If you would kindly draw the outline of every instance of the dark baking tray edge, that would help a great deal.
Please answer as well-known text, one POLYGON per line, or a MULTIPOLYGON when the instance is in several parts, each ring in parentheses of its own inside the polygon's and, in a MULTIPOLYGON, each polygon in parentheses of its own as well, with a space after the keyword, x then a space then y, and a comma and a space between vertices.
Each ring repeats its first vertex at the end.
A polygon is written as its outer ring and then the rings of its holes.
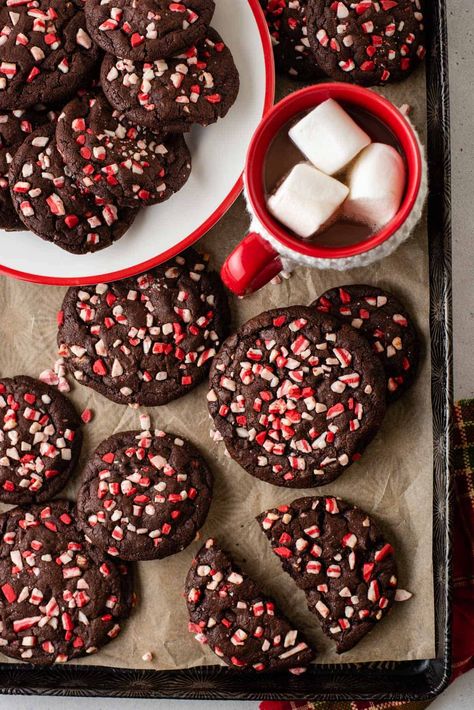
POLYGON ((302 676, 246 674, 215 666, 173 671, 147 671, 72 665, 37 668, 22 664, 0 664, 0 693, 4 694, 195 699, 225 700, 300 699, 342 701, 347 700, 383 700, 401 701, 431 699, 445 688, 450 678, 451 632, 450 620, 451 576, 451 533, 452 495, 450 471, 450 446, 452 398, 451 248, 450 135, 446 11, 445 0, 432 0, 431 37, 427 60, 428 149, 430 188, 428 207, 430 272, 430 307, 434 457, 433 563, 435 603, 436 659, 419 661, 346 664, 316 666, 302 676))

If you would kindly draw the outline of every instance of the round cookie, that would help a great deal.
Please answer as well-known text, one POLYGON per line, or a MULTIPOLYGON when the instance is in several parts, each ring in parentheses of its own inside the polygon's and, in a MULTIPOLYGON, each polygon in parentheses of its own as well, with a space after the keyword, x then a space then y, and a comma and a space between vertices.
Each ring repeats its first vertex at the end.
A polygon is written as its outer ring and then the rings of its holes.
POLYGON ((181 0, 175 3, 168 0, 86 0, 85 11, 89 30, 95 42, 103 49, 112 55, 137 61, 150 61, 171 55, 203 38, 214 13, 215 5, 214 0, 181 0))
POLYGON ((0 109, 15 110, 32 106, 47 99, 48 103, 59 102, 74 94, 82 81, 91 71, 98 60, 100 53, 87 32, 84 14, 72 0, 36 0, 29 2, 10 2, 4 0, 0 6, 0 23, 3 39, 0 55, 0 109))
POLYGON ((8 174, 11 163, 16 152, 24 140, 34 130, 29 115, 23 110, 0 112, 0 228, 8 230, 21 230, 23 226, 13 206, 10 194, 8 174))
POLYGON ((183 186, 189 177, 191 169, 191 156, 182 135, 169 136, 163 139, 141 126, 132 126, 126 123, 119 114, 111 108, 103 94, 89 94, 68 103, 59 117, 56 134, 57 146, 67 166, 79 186, 93 192, 100 197, 114 201, 123 206, 137 207, 163 202, 169 198, 183 186))
POLYGON ((122 404, 134 403, 147 406, 166 404, 191 390, 206 377, 211 361, 226 334, 230 318, 226 295, 217 274, 208 270, 205 262, 193 249, 188 251, 140 276, 110 283, 68 289, 59 319, 58 343, 67 368, 79 382, 96 390, 113 401, 122 404))
POLYGON ((186 578, 185 593, 190 620, 188 628, 194 634, 197 641, 208 646, 218 657, 235 670, 267 672, 288 670, 297 674, 303 672, 316 655, 303 633, 294 627, 272 598, 268 596, 252 578, 247 575, 213 539, 208 539, 195 558, 186 578))
POLYGON ((26 376, 0 379, 0 501, 11 504, 24 504, 48 500, 63 488, 74 469, 79 456, 82 442, 81 422, 71 402, 57 390, 41 382, 26 376))
POLYGON ((119 634, 122 620, 129 615, 131 604, 130 583, 124 575, 128 569, 123 565, 119 565, 88 543, 75 524, 75 510, 68 500, 55 500, 49 504, 13 509, 0 515, 0 641, 2 653, 10 657, 36 664, 62 663, 81 656, 92 654, 119 634))
POLYGON ((77 501, 79 524, 89 541, 107 554, 126 560, 143 560, 160 559, 181 551, 192 542, 205 521, 212 498, 212 475, 200 453, 190 443, 172 435, 157 431, 153 433, 132 431, 117 434, 102 442, 89 460, 83 475, 77 501))
POLYGON ((71 177, 56 147, 54 123, 38 129, 24 142, 17 152, 10 168, 11 197, 19 216, 27 228, 43 238, 72 253, 81 254, 97 251, 108 246, 123 235, 133 221, 137 211, 130 208, 122 209, 90 193, 81 192, 71 177))
POLYGON ((307 24, 309 40, 317 61, 324 72, 334 79, 368 86, 401 80, 409 75, 426 53, 423 16, 421 0, 388 0, 352 2, 352 0, 308 0, 307 24))
POLYGON ((325 76, 316 61, 309 44, 306 20, 307 0, 260 0, 260 4, 264 13, 272 40, 275 63, 277 68, 281 73, 285 73, 298 80, 304 81, 317 79, 325 76))
POLYGON ((257 519, 285 570, 305 593, 309 609, 317 616, 326 635, 337 644, 337 653, 348 651, 386 615, 394 602, 397 585, 397 569, 393 548, 385 539, 369 516, 362 510, 334 497, 304 497, 261 514, 257 519))
POLYGON ((328 290, 311 304, 320 312, 327 313, 351 325, 367 338, 380 359, 386 373, 387 400, 393 403, 413 382, 416 375, 420 353, 420 340, 411 317, 395 296, 379 288, 365 285, 348 285, 328 290))
POLYGON ((239 88, 239 75, 230 51, 216 31, 210 28, 205 38, 182 53, 167 59, 159 59, 153 62, 141 63, 108 55, 104 58, 101 71, 101 81, 104 93, 114 108, 121 112, 128 121, 145 126, 158 133, 187 131, 194 123, 209 125, 225 115, 236 100, 239 88))
POLYGON ((294 306, 265 312, 247 322, 233 335, 226 340, 212 364, 208 397, 209 411, 230 455, 250 474, 274 485, 302 488, 324 485, 338 477, 361 453, 377 432, 385 412, 385 385, 382 367, 365 339, 348 326, 331 317, 302 306, 294 306))

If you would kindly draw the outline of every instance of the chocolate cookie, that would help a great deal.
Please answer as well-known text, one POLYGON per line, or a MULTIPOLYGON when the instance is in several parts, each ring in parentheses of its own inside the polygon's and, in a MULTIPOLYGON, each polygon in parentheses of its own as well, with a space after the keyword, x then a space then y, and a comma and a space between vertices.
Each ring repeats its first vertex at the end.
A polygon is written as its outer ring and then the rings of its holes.
POLYGON ((212 476, 204 460, 192 444, 177 437, 158 431, 153 433, 132 431, 117 434, 102 442, 89 460, 83 476, 77 502, 80 525, 89 540, 103 551, 126 560, 144 560, 159 559, 179 552, 191 543, 206 519, 212 496, 212 476))
POLYGON ((55 500, 49 504, 13 509, 0 516, 0 641, 2 653, 10 657, 38 664, 61 662, 93 653, 119 634, 122 620, 129 614, 131 603, 129 584, 123 577, 126 568, 105 557, 99 550, 88 544, 74 522, 75 512, 71 503, 64 500, 55 500))
POLYGON ((320 486, 337 478, 361 453, 377 432, 385 412, 385 390, 383 370, 367 341, 348 326, 331 317, 301 305, 265 312, 249 321, 225 341, 212 366, 210 376, 209 411, 231 457, 255 477, 276 485, 299 488, 320 486))
POLYGON ((257 518, 283 568, 305 592, 309 609, 316 614, 326 635, 337 643, 337 653, 348 651, 386 615, 394 601, 397 584, 397 571, 393 548, 385 539, 365 512, 334 497, 304 497, 266 512, 257 518))
POLYGON ((308 0, 307 22, 309 40, 317 61, 325 73, 338 81, 347 81, 362 85, 384 84, 405 78, 425 55, 424 21, 421 0, 388 0, 352 2, 352 0, 308 0))
POLYGON ((33 131, 33 126, 29 116, 24 110, 18 110, 0 113, 0 228, 10 230, 21 230, 23 226, 13 206, 10 194, 8 174, 11 163, 16 152, 26 137, 33 131))
POLYGON ((0 7, 0 25, 2 29, 2 41, 0 49, 0 109, 15 110, 32 106, 47 99, 48 103, 58 102, 73 95, 82 81, 90 72, 98 60, 100 53, 87 32, 84 13, 78 9, 78 3, 71 0, 36 0, 28 1, 2 0, 0 7))
POLYGON ((288 670, 301 673, 315 657, 315 653, 301 632, 297 630, 280 610, 273 599, 265 594, 257 583, 245 574, 221 548, 212 539, 208 539, 197 555, 187 576, 185 591, 190 620, 189 629, 200 643, 208 644, 215 654, 231 667, 238 670, 271 671, 288 670))
POLYGON ((88 27, 95 42, 107 52, 115 56, 140 61, 150 61, 169 56, 203 38, 214 13, 215 5, 214 0, 181 0, 175 3, 168 0, 86 0, 85 9, 88 27))
POLYGON ((136 403, 147 406, 165 404, 188 392, 204 379, 214 356, 227 330, 230 319, 226 295, 216 272, 208 272, 205 261, 193 250, 188 251, 140 276, 110 283, 68 289, 59 318, 58 343, 68 369, 78 381, 96 390, 113 401, 123 404, 136 403))
POLYGON ((108 246, 123 235, 134 220, 137 210, 130 208, 122 209, 90 193, 82 192, 71 177, 56 147, 54 123, 36 130, 22 145, 17 152, 10 169, 10 179, 12 200, 19 216, 27 228, 43 238, 72 253, 81 254, 97 251, 108 246))
POLYGON ((118 112, 112 110, 104 96, 99 93, 77 98, 68 104, 59 118, 56 135, 58 148, 68 168, 79 186, 93 192, 100 197, 114 201, 123 206, 135 207, 149 205, 165 201, 181 188, 188 179, 191 169, 191 155, 181 134, 162 138, 150 132, 142 126, 132 126, 126 123, 118 112))
POLYGON ((306 20, 307 0, 260 0, 260 4, 264 12, 268 27, 271 36, 276 67, 280 72, 285 73, 296 79, 303 81, 318 79, 325 76, 316 61, 309 44, 306 20))
POLYGON ((104 58, 101 71, 101 80, 104 93, 113 107, 123 113, 124 117, 132 123, 145 126, 158 133, 187 131, 194 123, 209 125, 225 115, 236 100, 239 88, 239 75, 230 51, 216 31, 210 28, 205 38, 182 53, 167 59, 159 59, 153 62, 141 63, 108 55, 104 58))
POLYGON ((328 313, 349 324, 363 334, 370 342, 374 351, 380 359, 386 375, 388 401, 395 401, 414 381, 418 366, 420 351, 420 341, 414 324, 409 314, 395 296, 379 288, 365 285, 349 285, 328 290, 311 305, 323 313, 328 313))
POLYGON ((23 504, 48 500, 64 487, 78 460, 82 442, 81 421, 70 401, 57 390, 41 382, 26 376, 0 379, 0 501, 11 504, 23 504))

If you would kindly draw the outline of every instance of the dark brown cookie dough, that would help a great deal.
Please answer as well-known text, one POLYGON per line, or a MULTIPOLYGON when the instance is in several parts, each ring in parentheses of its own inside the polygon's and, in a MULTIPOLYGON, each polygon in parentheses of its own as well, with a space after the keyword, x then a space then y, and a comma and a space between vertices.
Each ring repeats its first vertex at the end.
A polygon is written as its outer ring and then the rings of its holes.
POLYGON ((31 2, 17 2, 10 0, 3 0, 0 4, 0 24, 3 42, 0 48, 0 109, 15 110, 32 106, 45 100, 49 103, 59 102, 73 95, 81 83, 93 69, 99 58, 100 53, 87 32, 84 13, 79 8, 81 3, 70 0, 35 0, 31 2))
POLYGON ((230 455, 253 476, 276 485, 291 487, 316 487, 334 480, 359 456, 377 432, 385 412, 385 387, 383 370, 367 341, 348 326, 331 317, 301 305, 264 312, 249 321, 225 341, 212 366, 210 376, 209 411, 230 455))
POLYGON ((43 238, 72 253, 83 254, 105 248, 118 239, 125 233, 136 215, 136 210, 129 208, 122 209, 92 194, 81 191, 71 177, 56 147, 55 132, 55 124, 50 124, 37 129, 18 149, 10 169, 10 179, 12 200, 20 218, 26 227, 43 238))
POLYGON ((77 503, 80 526, 89 541, 103 551, 126 560, 144 560, 159 559, 179 552, 190 544, 205 521, 212 498, 212 476, 205 461, 192 444, 178 437, 158 431, 150 432, 131 431, 117 434, 102 442, 90 458, 83 475, 77 503))
POLYGON ((0 112, 0 228, 10 230, 21 230, 23 225, 14 208, 11 200, 8 177, 9 169, 16 152, 24 140, 35 129, 27 112, 22 110, 0 112))
POLYGON ((319 67, 309 44, 306 20, 307 0, 260 0, 260 4, 263 9, 272 40, 274 57, 276 66, 279 71, 301 81, 306 81, 324 77, 324 73, 319 67))
POLYGON ((82 443, 81 422, 71 402, 57 390, 37 380, 24 376, 0 379, 0 501, 12 504, 24 504, 48 500, 64 487, 78 460, 82 443))
POLYGON ((423 9, 421 0, 388 0, 351 2, 353 0, 308 0, 307 22, 309 40, 317 61, 325 73, 336 80, 352 82, 361 85, 377 85, 400 80, 408 76, 425 54, 425 44, 423 9))
POLYGON ((394 601, 397 584, 397 569, 392 546, 387 543, 373 522, 365 512, 335 497, 306 497, 263 513, 257 518, 283 568, 306 594, 309 610, 316 614, 326 635, 337 643, 337 653, 348 651, 386 615, 394 601))
POLYGON ((208 125, 225 116, 235 101, 239 90, 239 75, 230 51, 216 31, 210 28, 205 38, 195 45, 188 48, 178 55, 165 59, 161 58, 153 62, 140 63, 125 59, 118 59, 111 55, 105 55, 101 71, 101 81, 104 93, 114 108, 121 112, 128 121, 145 126, 154 132, 163 133, 188 130, 194 123, 208 125))
POLYGON ((152 133, 142 126, 131 126, 109 105, 103 94, 93 93, 76 99, 67 104, 58 121, 56 136, 58 148, 67 166, 78 185, 105 199, 110 199, 120 205, 133 207, 149 205, 166 201, 185 184, 191 172, 191 155, 181 134, 163 138, 152 133))
POLYGON ((89 30, 95 42, 107 52, 115 56, 140 61, 152 61, 159 58, 169 56, 203 38, 214 13, 215 5, 214 0, 180 0, 176 3, 169 0, 86 0, 85 11, 89 30))
POLYGON ((303 671, 316 655, 301 632, 294 628, 289 620, 280 610, 273 599, 265 594, 256 582, 245 574, 213 540, 209 539, 198 553, 187 576, 185 592, 190 620, 189 629, 200 643, 208 644, 212 651, 227 664, 236 670, 271 671, 289 670, 295 672, 303 671))
POLYGON ((37 505, 27 508, 15 508, 0 516, 0 640, 2 653, 10 657, 36 664, 48 664, 65 661, 93 653, 119 634, 122 620, 129 614, 131 604, 130 585, 123 575, 127 568, 104 557, 101 552, 87 543, 75 524, 75 512, 71 503, 64 500, 57 500, 45 505, 37 505))
POLYGON ((147 406, 165 404, 188 392, 204 379, 209 370, 210 362, 219 348, 229 326, 230 317, 225 292, 216 272, 207 271, 207 264, 194 250, 190 249, 171 260, 140 276, 110 283, 68 289, 59 318, 58 343, 67 368, 78 381, 96 390, 113 401, 123 404, 136 403, 147 406))
POLYGON ((420 341, 412 319, 404 307, 395 296, 379 288, 366 285, 346 285, 327 291, 312 304, 318 311, 329 314, 352 326, 367 338, 381 361, 386 375, 388 401, 394 401, 410 387, 416 375, 420 352, 420 341))

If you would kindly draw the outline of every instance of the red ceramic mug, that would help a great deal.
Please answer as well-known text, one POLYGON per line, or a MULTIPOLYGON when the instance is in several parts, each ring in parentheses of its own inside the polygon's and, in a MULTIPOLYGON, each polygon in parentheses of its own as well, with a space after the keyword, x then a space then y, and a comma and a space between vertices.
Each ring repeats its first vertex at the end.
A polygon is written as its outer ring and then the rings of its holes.
POLYGON ((256 231, 248 233, 226 260, 221 271, 222 280, 230 290, 239 295, 244 295, 259 290, 283 269, 282 258, 320 268, 343 268, 370 263, 376 254, 380 257, 393 250, 388 241, 400 232, 417 205, 417 222, 421 213, 424 194, 420 205, 420 189, 424 172, 424 160, 418 137, 407 119, 392 103, 369 89, 342 83, 323 83, 308 87, 293 93, 274 106, 257 128, 249 147, 244 174, 244 181, 248 206, 255 219, 266 233, 266 238, 256 231), (272 217, 266 206, 264 179, 264 165, 267 152, 272 141, 281 128, 294 117, 315 107, 330 98, 369 112, 385 125, 394 135, 405 157, 407 176, 404 196, 398 212, 390 222, 377 232, 362 242, 341 246, 325 246, 309 240, 299 239, 272 217))

